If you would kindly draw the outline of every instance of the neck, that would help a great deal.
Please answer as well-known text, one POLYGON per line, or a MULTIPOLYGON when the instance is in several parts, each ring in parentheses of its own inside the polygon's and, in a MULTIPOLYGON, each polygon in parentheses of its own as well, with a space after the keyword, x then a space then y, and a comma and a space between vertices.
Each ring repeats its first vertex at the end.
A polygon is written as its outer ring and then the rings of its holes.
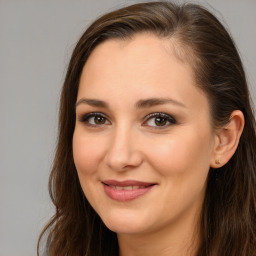
POLYGON ((118 234, 119 250, 119 256, 145 256, 143 255, 151 256, 195 256, 199 245, 200 240, 199 225, 199 218, 198 214, 196 219, 191 217, 181 221, 176 221, 172 224, 158 229, 151 232, 147 232, 139 234, 118 234))

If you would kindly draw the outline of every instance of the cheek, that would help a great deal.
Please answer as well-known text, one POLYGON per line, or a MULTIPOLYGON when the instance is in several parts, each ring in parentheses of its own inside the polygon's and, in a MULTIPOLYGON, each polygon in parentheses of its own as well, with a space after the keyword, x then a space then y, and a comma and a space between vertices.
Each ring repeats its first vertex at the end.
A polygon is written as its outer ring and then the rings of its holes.
POLYGON ((164 175, 170 176, 183 174, 194 172, 201 172, 203 171, 208 172, 210 164, 210 147, 211 143, 209 134, 197 134, 197 132, 192 133, 190 129, 190 131, 182 133, 182 135, 173 136, 168 139, 164 139, 150 148, 148 155, 149 160, 155 167, 160 172, 164 175))
POLYGON ((102 156, 102 147, 99 147, 101 141, 97 141, 97 138, 94 137, 79 131, 79 129, 75 131, 73 137, 73 153, 74 161, 77 171, 80 183, 84 194, 92 206, 93 208, 99 204, 98 200, 101 200, 95 196, 95 192, 97 195, 97 189, 95 186, 95 182, 98 182, 98 168, 100 160, 102 156))
POLYGON ((75 130, 73 138, 73 154, 75 165, 77 169, 79 176, 84 175, 88 175, 92 174, 97 171, 97 166, 103 154, 102 151, 102 147, 98 146, 100 145, 97 139, 93 138, 89 136, 84 136, 78 131, 75 130))

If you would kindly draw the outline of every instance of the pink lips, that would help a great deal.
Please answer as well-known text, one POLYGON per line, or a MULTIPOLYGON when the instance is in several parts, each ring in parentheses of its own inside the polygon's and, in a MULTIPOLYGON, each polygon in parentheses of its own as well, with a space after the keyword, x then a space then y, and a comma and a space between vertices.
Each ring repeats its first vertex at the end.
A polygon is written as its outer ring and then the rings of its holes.
POLYGON ((120 182, 121 181, 111 180, 104 180, 102 183, 104 187, 105 192, 111 199, 119 201, 128 201, 133 200, 145 194, 151 190, 155 184, 153 183, 142 182, 133 180, 128 180, 120 182))

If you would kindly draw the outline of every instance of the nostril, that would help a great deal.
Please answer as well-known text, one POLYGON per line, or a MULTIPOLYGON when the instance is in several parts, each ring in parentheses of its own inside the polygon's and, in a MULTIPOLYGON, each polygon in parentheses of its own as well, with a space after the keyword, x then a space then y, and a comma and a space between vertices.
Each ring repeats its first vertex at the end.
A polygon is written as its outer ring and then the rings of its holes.
POLYGON ((141 164, 143 161, 143 159, 139 152, 133 151, 134 152, 130 151, 130 152, 126 150, 127 151, 119 152, 110 152, 106 155, 105 162, 106 160, 106 165, 111 169, 117 171, 127 171, 136 168, 141 165, 141 164))

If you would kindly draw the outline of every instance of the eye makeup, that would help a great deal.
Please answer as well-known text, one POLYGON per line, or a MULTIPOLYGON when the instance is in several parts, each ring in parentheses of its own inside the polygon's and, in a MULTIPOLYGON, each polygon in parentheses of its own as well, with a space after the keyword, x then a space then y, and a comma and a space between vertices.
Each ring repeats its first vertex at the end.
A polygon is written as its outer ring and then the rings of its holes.
MULTIPOLYGON (((170 115, 162 112, 155 112, 147 115, 145 117, 142 122, 141 126, 145 127, 149 127, 155 129, 164 129, 168 127, 177 123, 176 119, 170 115)), ((91 112, 86 114, 80 115, 78 117, 79 122, 83 123, 87 126, 93 127, 95 128, 99 128, 105 125, 111 125, 111 121, 109 120, 108 116, 100 112, 91 112)))
POLYGON ((150 114, 145 117, 145 121, 142 124, 142 126, 149 126, 153 128, 159 129, 163 129, 171 125, 173 125, 177 123, 175 119, 171 115, 161 112, 155 112, 150 114))
POLYGON ((78 116, 78 120, 88 126, 94 127, 96 128, 100 126, 106 125, 110 125, 111 124, 106 115, 100 112, 90 112, 90 113, 83 115, 78 116))

